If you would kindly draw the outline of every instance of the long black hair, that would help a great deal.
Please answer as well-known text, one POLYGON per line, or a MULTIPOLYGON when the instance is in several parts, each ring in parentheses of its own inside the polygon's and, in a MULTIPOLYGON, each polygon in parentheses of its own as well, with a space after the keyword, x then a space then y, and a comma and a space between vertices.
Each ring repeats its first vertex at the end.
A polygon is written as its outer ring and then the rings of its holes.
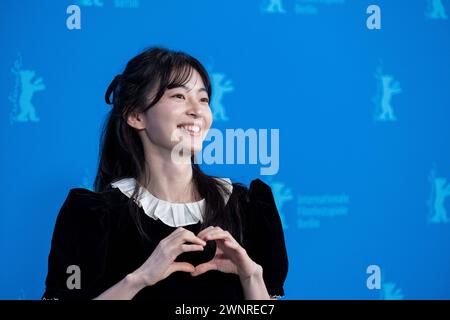
MULTIPOLYGON (((105 96, 106 104, 112 104, 112 108, 107 117, 102 132, 100 144, 98 169, 94 184, 95 192, 102 192, 110 189, 112 182, 125 178, 134 178, 139 182, 145 173, 145 162, 144 149, 140 138, 135 129, 127 123, 128 114, 137 113, 143 113, 156 104, 162 97, 166 89, 182 85, 188 82, 194 69, 199 73, 206 89, 209 99, 211 98, 211 84, 207 71, 197 59, 183 52, 170 50, 158 47, 152 47, 142 52, 130 60, 122 74, 115 77, 107 89, 105 96), (150 98, 149 92, 154 92, 150 98)), ((210 225, 221 226, 224 230, 228 230, 238 241, 242 242, 242 231, 238 197, 230 193, 224 181, 204 173, 195 161, 194 155, 192 155, 193 183, 199 195, 205 199, 205 209, 203 216, 202 228, 210 225), (228 203, 224 202, 225 197, 229 197, 228 203)), ((139 232, 144 239, 151 240, 151 235, 145 232, 140 218, 139 207, 133 203, 140 193, 140 186, 137 182, 134 191, 128 202, 130 212, 139 232)))

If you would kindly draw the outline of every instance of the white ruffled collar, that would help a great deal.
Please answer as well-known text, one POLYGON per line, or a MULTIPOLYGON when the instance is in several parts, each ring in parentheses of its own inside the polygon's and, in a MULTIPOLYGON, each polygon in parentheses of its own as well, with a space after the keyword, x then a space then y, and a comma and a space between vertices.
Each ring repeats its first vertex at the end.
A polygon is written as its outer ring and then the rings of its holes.
MULTIPOLYGON (((170 202, 157 198, 144 187, 140 186, 140 191, 138 197, 135 201, 140 207, 142 207, 146 215, 147 215, 155 220, 160 220, 167 225, 174 227, 184 226, 198 223, 203 221, 203 215, 205 204, 205 199, 194 202, 186 203, 176 203, 170 202)), ((132 196, 135 186, 138 182, 133 178, 125 178, 110 184, 113 188, 117 188, 125 195, 129 198, 132 196)), ((233 187, 230 178, 221 178, 225 183, 230 195, 233 187)), ((229 195, 224 195, 225 203, 228 201, 229 195)))

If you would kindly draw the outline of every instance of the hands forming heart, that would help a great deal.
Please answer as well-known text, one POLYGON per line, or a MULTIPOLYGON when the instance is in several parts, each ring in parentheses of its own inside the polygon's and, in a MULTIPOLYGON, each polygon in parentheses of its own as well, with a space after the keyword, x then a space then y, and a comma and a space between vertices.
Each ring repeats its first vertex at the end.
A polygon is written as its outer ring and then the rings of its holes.
MULTIPOLYGON (((241 280, 248 279, 260 269, 260 266, 249 257, 246 251, 232 236, 228 231, 225 231, 219 227, 211 226, 199 232, 197 236, 192 232, 181 227, 178 228, 160 242, 147 260, 133 273, 142 287, 153 285, 164 279, 174 272, 179 271, 191 273, 192 276, 198 276, 208 271, 213 270, 235 274, 239 276, 241 280), (205 256, 201 256, 196 253, 204 251, 207 241, 214 241, 216 249, 214 255, 211 260, 205 262, 205 256), (189 257, 198 263, 196 266, 183 259, 189 257)), ((206 256, 209 260, 212 255, 206 256)))
POLYGON ((258 266, 248 255, 246 251, 232 236, 229 232, 217 227, 210 226, 199 233, 197 237, 205 241, 209 241, 214 240, 216 243, 216 251, 212 260, 195 266, 195 270, 191 272, 192 276, 197 276, 211 270, 217 270, 226 273, 230 273, 237 274, 241 279, 245 279, 253 275, 258 266))

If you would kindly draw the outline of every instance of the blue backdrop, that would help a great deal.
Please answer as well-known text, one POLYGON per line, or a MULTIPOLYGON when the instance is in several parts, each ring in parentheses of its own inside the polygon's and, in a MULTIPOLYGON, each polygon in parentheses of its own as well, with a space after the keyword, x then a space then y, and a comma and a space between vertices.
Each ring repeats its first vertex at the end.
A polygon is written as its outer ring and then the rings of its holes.
POLYGON ((258 176, 272 186, 284 225, 290 264, 285 290, 287 299, 450 299, 450 110, 450 0, 376 0, 148 1, 128 0, 34 1, 0 1, 1 56, 0 73, 2 175, 0 211, 0 299, 39 299, 44 289, 48 253, 56 215, 70 188, 77 187, 91 188, 96 170, 100 129, 109 107, 102 100, 107 86, 130 58, 148 46, 159 45, 188 52, 206 65, 214 81, 212 107, 216 114, 213 126, 220 129, 232 128, 279 129, 279 169, 276 175, 260 176, 260 164, 203 166, 206 172, 246 183, 258 176), (370 29, 366 22, 372 16, 366 10, 371 3, 380 7, 381 29, 370 29), (367 268, 374 265, 380 268, 381 288, 369 289, 367 268), (80 29, 70 29, 72 12, 66 10, 73 3, 80 9, 80 29))

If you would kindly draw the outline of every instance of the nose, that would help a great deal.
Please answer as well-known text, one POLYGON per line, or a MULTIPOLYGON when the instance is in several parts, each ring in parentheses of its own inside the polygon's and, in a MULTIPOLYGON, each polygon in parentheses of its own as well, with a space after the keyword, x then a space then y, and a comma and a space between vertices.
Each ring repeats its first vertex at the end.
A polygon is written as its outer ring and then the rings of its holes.
POLYGON ((187 113, 188 115, 194 118, 198 118, 203 116, 204 114, 204 106, 199 102, 198 102, 191 100, 187 113))

